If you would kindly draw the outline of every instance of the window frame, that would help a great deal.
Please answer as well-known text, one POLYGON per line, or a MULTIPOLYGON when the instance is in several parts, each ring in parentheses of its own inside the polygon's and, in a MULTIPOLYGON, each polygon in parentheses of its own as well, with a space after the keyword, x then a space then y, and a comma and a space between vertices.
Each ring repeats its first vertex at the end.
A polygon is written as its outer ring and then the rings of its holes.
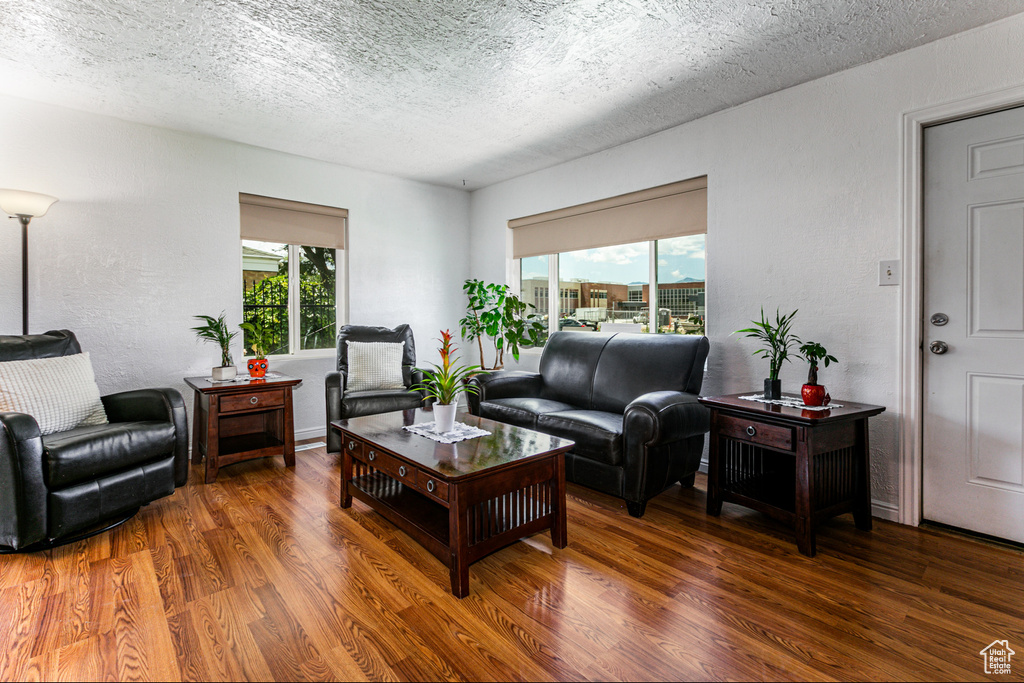
MULTIPOLYGON (((300 349, 301 334, 300 325, 300 317, 297 313, 301 304, 299 300, 301 287, 292 286, 293 282, 298 282, 300 275, 301 250, 304 245, 242 238, 239 243, 239 253, 242 254, 242 247, 246 241, 286 245, 288 252, 288 345, 291 352, 284 354, 268 354, 268 360, 309 359, 325 357, 334 357, 336 353, 336 345, 317 349, 300 349)), ((335 258, 335 339, 341 326, 347 323, 348 318, 347 279, 347 265, 348 249, 334 248, 335 258)), ((239 274, 243 281, 243 286, 239 289, 244 293, 244 272, 240 262, 239 274)), ((243 345, 242 358, 250 358, 243 345)), ((243 319, 244 317, 244 298, 243 300, 243 319)))

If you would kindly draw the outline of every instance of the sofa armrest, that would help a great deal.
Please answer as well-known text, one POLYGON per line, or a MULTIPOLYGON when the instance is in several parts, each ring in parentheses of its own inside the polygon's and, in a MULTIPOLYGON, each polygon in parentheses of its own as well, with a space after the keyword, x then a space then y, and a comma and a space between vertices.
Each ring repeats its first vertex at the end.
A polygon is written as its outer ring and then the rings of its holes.
POLYGON ((327 452, 340 452, 341 446, 341 437, 331 426, 331 422, 341 420, 341 402, 347 377, 345 372, 333 371, 326 374, 325 381, 326 427, 327 452))
POLYGON ((631 439, 638 436, 648 445, 666 443, 704 434, 710 430, 710 410, 699 403, 696 394, 674 391, 657 391, 642 395, 627 405, 624 415, 624 432, 630 435, 631 439))
POLYGON ((43 447, 38 424, 31 415, 8 412, 0 414, 0 546, 18 549, 45 540, 48 516, 46 487, 43 472, 43 447))
POLYGON ((471 414, 480 415, 479 405, 483 401, 504 398, 529 397, 538 397, 544 384, 541 374, 521 371, 500 371, 487 374, 475 375, 469 379, 470 385, 475 388, 476 392, 466 392, 471 414))
POLYGON ((174 462, 174 472, 175 486, 180 487, 186 483, 188 475, 188 431, 186 407, 180 392, 172 388, 153 388, 121 392, 100 397, 110 423, 141 421, 160 421, 173 423, 175 428, 174 462))

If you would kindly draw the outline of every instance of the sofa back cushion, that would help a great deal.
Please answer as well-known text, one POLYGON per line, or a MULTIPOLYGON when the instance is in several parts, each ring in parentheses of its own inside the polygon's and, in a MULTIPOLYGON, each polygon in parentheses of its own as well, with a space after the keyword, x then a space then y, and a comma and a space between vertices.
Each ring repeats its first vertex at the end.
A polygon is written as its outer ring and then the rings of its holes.
POLYGON ((609 340, 603 350, 593 376, 593 391, 592 406, 594 410, 622 413, 628 404, 641 395, 654 391, 683 391, 695 394, 700 392, 709 345, 707 337, 692 335, 619 333, 609 340))
POLYGON ((599 358, 605 346, 614 335, 595 333, 576 333, 563 331, 552 334, 547 341, 541 358, 539 370, 543 378, 542 398, 566 403, 585 409, 591 409, 594 380, 599 358))

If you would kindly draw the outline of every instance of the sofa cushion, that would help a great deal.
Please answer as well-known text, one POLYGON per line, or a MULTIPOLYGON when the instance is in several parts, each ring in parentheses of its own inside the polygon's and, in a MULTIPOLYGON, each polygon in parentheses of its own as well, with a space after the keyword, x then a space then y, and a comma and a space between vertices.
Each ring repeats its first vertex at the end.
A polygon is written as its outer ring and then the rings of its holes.
POLYGON ((623 461, 623 415, 609 412, 586 410, 566 410, 539 415, 537 419, 537 430, 555 436, 567 438, 576 442, 573 453, 610 465, 621 465, 623 461))
POLYGON ((48 485, 52 488, 64 487, 143 464, 174 453, 175 445, 175 426, 172 422, 150 421, 139 421, 80 427, 70 430, 43 436, 44 460, 48 485))
POLYGON ((481 416, 492 420, 530 429, 535 429, 537 422, 537 417, 542 414, 576 409, 574 405, 546 399, 526 397, 516 398, 493 399, 481 402, 480 407, 481 416))
POLYGON ((558 332, 551 335, 545 345, 540 362, 539 371, 543 378, 542 398, 570 404, 585 409, 591 409, 594 378, 602 352, 605 346, 614 335, 595 333, 586 334, 565 332, 558 332))
POLYGON ((708 343, 705 337, 668 334, 618 334, 607 343, 602 352, 593 377, 592 409, 622 413, 628 404, 643 394, 658 391, 681 391, 695 394, 699 392, 703 376, 703 364, 707 355, 708 343))

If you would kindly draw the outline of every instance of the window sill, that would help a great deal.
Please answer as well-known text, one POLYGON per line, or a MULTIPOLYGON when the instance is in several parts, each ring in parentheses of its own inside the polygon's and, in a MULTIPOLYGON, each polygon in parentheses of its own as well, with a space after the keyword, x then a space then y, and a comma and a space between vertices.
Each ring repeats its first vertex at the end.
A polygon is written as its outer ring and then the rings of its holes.
MULTIPOLYGON (((313 360, 323 358, 335 358, 336 354, 336 350, 332 348, 330 349, 323 349, 304 351, 294 354, 283 354, 271 355, 267 357, 267 361, 290 361, 313 360)), ((247 356, 243 358, 243 363, 252 357, 247 356)))

